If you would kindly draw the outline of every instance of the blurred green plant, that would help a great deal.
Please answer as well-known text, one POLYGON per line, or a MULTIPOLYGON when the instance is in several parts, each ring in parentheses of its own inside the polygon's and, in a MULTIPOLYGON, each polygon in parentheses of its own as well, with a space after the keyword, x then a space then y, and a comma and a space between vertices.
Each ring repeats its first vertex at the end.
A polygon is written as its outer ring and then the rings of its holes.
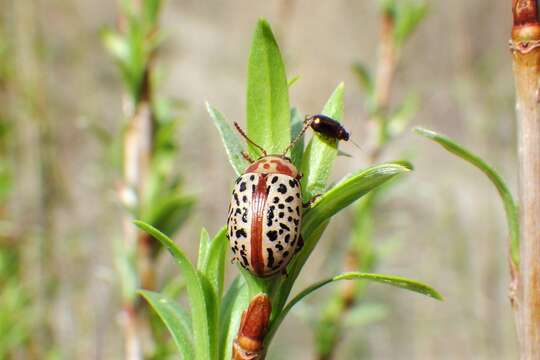
MULTIPOLYGON (((246 308, 250 300, 262 293, 270 296, 272 307, 268 331, 264 340, 265 344, 263 358, 277 330, 292 307, 312 292, 328 284, 342 280, 369 280, 407 289, 438 299, 442 298, 435 290, 419 282, 395 276, 358 272, 347 272, 316 283, 299 292, 289 300, 293 286, 307 260, 318 242, 332 217, 370 192, 396 176, 408 172, 411 168, 407 162, 385 163, 357 171, 329 189, 327 183, 332 164, 337 154, 337 143, 316 134, 309 141, 304 152, 303 144, 292 150, 293 161, 303 172, 303 199, 307 202, 315 195, 322 194, 304 213, 301 232, 304 240, 304 247, 292 260, 287 268, 287 276, 278 275, 268 278, 258 278, 238 266, 240 273, 224 293, 224 277, 228 244, 223 227, 210 242, 208 233, 203 229, 201 235, 198 259, 196 266, 190 261, 182 250, 165 234, 143 221, 135 221, 136 225, 160 241, 174 257, 179 266, 186 283, 189 311, 184 310, 176 301, 163 294, 142 290, 142 294, 154 309, 169 330, 183 358, 206 360, 231 358, 233 341, 238 330, 241 314, 246 308)), ((260 19, 255 30, 248 65, 247 115, 248 136, 271 153, 280 153, 297 133, 303 122, 297 111, 289 109, 289 98, 285 70, 279 49, 268 23, 260 19)), ((231 164, 237 175, 241 174, 247 164, 240 154, 244 146, 223 116, 208 104, 208 110, 220 133, 231 164)), ((343 118, 343 102, 344 86, 340 84, 327 102, 322 113, 337 119, 343 118)), ((249 147, 250 154, 256 158, 257 153, 249 147)))
MULTIPOLYGON (((177 128, 180 122, 178 111, 183 105, 181 101, 160 96, 155 91, 160 80, 160 72, 155 63, 158 49, 164 38, 159 28, 159 15, 163 4, 162 0, 144 0, 140 1, 122 0, 120 6, 119 30, 105 29, 102 34, 103 43, 118 65, 126 93, 125 128, 121 137, 100 136, 108 142, 117 166, 122 169, 123 181, 119 191, 126 213, 126 224, 137 218, 161 229, 168 236, 175 236, 191 214, 195 201, 194 197, 184 193, 181 174, 175 165, 179 151, 176 139, 177 128)), ((127 229, 124 233, 124 241, 117 248, 117 266, 121 278, 124 307, 127 319, 125 326, 126 358, 143 358, 141 345, 144 341, 140 337, 145 330, 136 328, 149 325, 132 317, 144 318, 139 305, 137 288, 156 289, 155 263, 159 254, 160 244, 148 234, 127 229)), ((153 352, 163 354, 162 340, 157 340, 153 352)))
POLYGON ((11 165, 7 155, 8 145, 7 139, 10 135, 10 122, 2 117, 0 121, 0 358, 5 359, 13 356, 13 349, 22 349, 22 346, 28 342, 33 328, 32 319, 35 315, 30 297, 24 286, 22 280, 20 255, 21 249, 13 233, 13 227, 7 213, 7 203, 12 192, 12 176, 11 165))
MULTIPOLYGON (((375 129, 368 154, 369 163, 374 164, 378 162, 384 149, 397 137, 403 133, 418 110, 419 104, 418 97, 412 92, 395 106, 391 106, 391 93, 395 73, 400 61, 402 48, 426 15, 428 7, 424 1, 410 0, 403 1, 391 0, 379 0, 380 10, 380 27, 378 56, 376 69, 372 71, 369 67, 362 63, 354 63, 353 70, 365 97, 365 105, 375 129)), ((313 320, 313 314, 308 321, 314 328, 318 359, 332 359, 347 327, 348 318, 355 316, 365 304, 370 304, 363 298, 365 286, 363 283, 347 283, 335 291, 320 311, 313 310, 309 313, 321 314, 313 320)), ((374 216, 376 209, 382 198, 396 181, 392 181, 384 186, 375 189, 357 203, 354 210, 354 222, 345 256, 343 260, 344 271, 352 271, 373 272, 379 260, 381 252, 375 242, 374 233, 374 216)), ((371 321, 378 321, 386 311, 380 311, 383 304, 376 308, 371 307, 375 312, 375 316, 367 317, 371 321)), ((361 321, 356 324, 366 326, 369 321, 361 321)))

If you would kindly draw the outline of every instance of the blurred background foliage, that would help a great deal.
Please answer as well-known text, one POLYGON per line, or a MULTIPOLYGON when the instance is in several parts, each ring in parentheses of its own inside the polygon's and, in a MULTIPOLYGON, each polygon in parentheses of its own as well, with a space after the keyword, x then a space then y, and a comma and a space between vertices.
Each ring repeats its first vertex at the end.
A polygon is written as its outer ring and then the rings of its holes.
MULTIPOLYGON (((378 359, 415 358, 505 359, 516 357, 514 329, 507 298, 506 229, 503 210, 491 184, 471 168, 408 132, 409 127, 421 125, 449 134, 491 162, 514 186, 515 162, 513 91, 507 42, 510 25, 510 3, 483 1, 338 1, 314 3, 306 0, 282 0, 269 2, 168 0, 161 4, 159 13, 147 8, 149 17, 132 15, 126 25, 118 21, 130 11, 120 11, 127 1, 0 0, 0 327, 0 358, 27 359, 118 359, 123 353, 121 308, 125 303, 120 286, 117 265, 127 258, 127 269, 134 269, 130 251, 117 246, 126 237, 121 226, 127 215, 141 217, 175 238, 194 260, 198 245, 194 242, 202 225, 215 234, 225 221, 230 187, 235 177, 203 102, 207 100, 233 120, 245 122, 246 61, 253 27, 260 15, 269 19, 276 33, 290 77, 301 76, 291 88, 291 100, 303 114, 317 112, 337 83, 344 81, 347 87, 344 124, 362 150, 343 142, 339 148, 353 157, 337 157, 334 174, 343 174, 374 162, 374 148, 377 162, 404 157, 414 163, 415 171, 363 200, 352 213, 335 218, 298 281, 298 288, 342 269, 351 247, 361 249, 361 266, 423 280, 442 292, 446 300, 443 304, 388 288, 368 285, 357 288, 358 302, 338 324, 341 341, 335 350, 335 359, 369 358, 378 359), (144 98, 141 88, 151 63, 152 95, 149 108, 153 121, 150 177, 138 198, 146 205, 127 210, 118 190, 123 186, 123 145, 128 125, 144 98), (392 34, 395 59, 391 90, 383 105, 375 95, 384 14, 395 18, 392 34)), ((311 297, 286 320, 273 343, 273 358, 315 359, 324 349, 313 333, 343 289, 336 286, 311 297)), ((155 255, 156 285, 175 294, 183 285, 174 278, 174 264, 155 255)), ((168 349, 154 349, 156 358, 165 358, 168 349)))

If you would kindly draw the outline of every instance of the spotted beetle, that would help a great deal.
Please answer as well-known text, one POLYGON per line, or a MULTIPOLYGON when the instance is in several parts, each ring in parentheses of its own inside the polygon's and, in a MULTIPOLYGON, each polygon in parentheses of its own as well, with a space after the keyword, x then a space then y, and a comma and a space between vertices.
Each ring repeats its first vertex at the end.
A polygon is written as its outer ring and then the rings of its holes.
POLYGON ((292 141, 282 154, 270 155, 260 146, 250 140, 236 122, 235 127, 242 136, 262 153, 261 157, 255 161, 245 153, 241 153, 250 163, 242 175, 235 181, 229 206, 227 224, 227 235, 233 255, 233 262, 239 262, 242 267, 259 277, 267 277, 280 272, 284 273, 286 267, 296 252, 300 250, 303 244, 300 233, 303 206, 300 183, 301 175, 292 162, 286 155, 310 125, 305 125, 296 139, 292 141))

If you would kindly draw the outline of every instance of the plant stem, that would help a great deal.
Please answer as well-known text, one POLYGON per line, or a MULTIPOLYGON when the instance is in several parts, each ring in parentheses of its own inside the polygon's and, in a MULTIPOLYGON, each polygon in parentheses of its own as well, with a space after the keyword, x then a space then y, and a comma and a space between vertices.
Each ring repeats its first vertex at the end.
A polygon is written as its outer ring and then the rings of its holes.
POLYGON ((511 45, 513 60, 513 69, 516 91, 516 105, 518 137, 520 218, 520 262, 518 272, 514 265, 512 273, 515 295, 517 295, 513 302, 514 309, 517 313, 518 334, 522 359, 536 359, 540 357, 540 106, 539 90, 540 70, 540 26, 536 0, 513 0, 513 23, 511 45))
MULTIPOLYGON (((155 287, 154 257, 152 249, 153 239, 133 226, 133 222, 140 214, 150 168, 152 153, 154 125, 151 102, 151 74, 152 68, 150 59, 146 65, 140 91, 140 96, 135 99, 125 96, 124 112, 128 122, 123 141, 123 186, 121 190, 126 208, 133 210, 125 212, 123 221, 124 243, 125 248, 130 257, 134 259, 135 273, 138 287, 152 291, 155 287)), ((124 324, 125 358, 129 360, 138 360, 143 359, 143 345, 145 335, 151 330, 143 308, 139 304, 139 298, 136 294, 132 294, 124 301, 124 324)), ((121 16, 119 23, 121 28, 126 26, 126 20, 121 16)), ((134 1, 134 5, 138 6, 140 11, 140 5, 138 1, 134 1)))

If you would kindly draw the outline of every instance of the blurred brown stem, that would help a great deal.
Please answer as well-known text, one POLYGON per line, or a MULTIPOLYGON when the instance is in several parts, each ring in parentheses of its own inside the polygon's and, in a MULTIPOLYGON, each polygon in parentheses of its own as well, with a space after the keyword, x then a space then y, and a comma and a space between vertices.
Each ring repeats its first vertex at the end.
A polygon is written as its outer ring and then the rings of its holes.
POLYGON ((516 290, 517 296, 512 302, 515 311, 520 347, 521 359, 540 359, 540 105, 539 83, 540 77, 540 25, 536 0, 512 0, 513 23, 511 45, 516 93, 516 105, 518 136, 520 217, 520 258, 519 269, 512 264, 512 284, 516 290))
MULTIPOLYGON (((135 257, 135 271, 137 275, 138 287, 151 290, 155 288, 154 258, 152 254, 152 239, 138 230, 132 223, 135 219, 133 214, 140 214, 146 189, 146 183, 149 175, 153 144, 154 124, 151 103, 152 99, 151 78, 151 61, 148 61, 145 68, 139 96, 137 101, 126 97, 125 111, 128 122, 123 141, 123 181, 122 196, 127 210, 124 216, 124 243, 126 251, 135 257)), ((148 341, 147 335, 150 331, 147 317, 139 303, 138 297, 134 294, 124 301, 124 327, 125 355, 127 360, 138 360, 143 359, 144 343, 148 341)), ((119 23, 121 28, 127 24, 120 18, 119 23)))

